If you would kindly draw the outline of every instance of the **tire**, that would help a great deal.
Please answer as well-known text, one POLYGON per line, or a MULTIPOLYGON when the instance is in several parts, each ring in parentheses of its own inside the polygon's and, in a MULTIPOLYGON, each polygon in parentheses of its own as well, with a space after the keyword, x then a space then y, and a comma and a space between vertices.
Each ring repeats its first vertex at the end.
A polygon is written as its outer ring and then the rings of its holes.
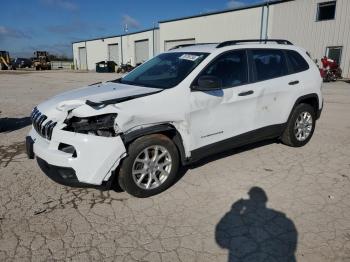
POLYGON ((296 147, 300 147, 306 145, 310 140, 313 135, 315 127, 316 119, 316 114, 315 110, 311 105, 302 103, 297 105, 293 111, 291 116, 287 124, 287 126, 280 140, 285 144, 289 146, 296 147), (302 118, 305 123, 301 124, 301 128, 297 128, 297 119, 299 123, 302 118), (303 118, 305 116, 307 120, 310 115, 312 123, 311 123, 303 118), (304 131, 304 133, 300 132, 302 128, 304 131), (302 134, 305 134, 304 138, 302 134), (306 136, 307 132, 309 134, 306 136))
POLYGON ((167 136, 159 134, 152 134, 137 139, 128 146, 128 156, 122 161, 118 177, 118 181, 121 188, 133 196, 141 198, 149 197, 160 193, 164 191, 174 183, 179 167, 179 156, 178 151, 174 143, 167 136), (155 158, 155 150, 160 158, 154 162, 147 160, 146 151, 150 159, 155 158), (156 176, 158 182, 152 177, 156 176), (151 183, 147 183, 150 179, 151 183), (147 189, 147 184, 149 184, 147 189))

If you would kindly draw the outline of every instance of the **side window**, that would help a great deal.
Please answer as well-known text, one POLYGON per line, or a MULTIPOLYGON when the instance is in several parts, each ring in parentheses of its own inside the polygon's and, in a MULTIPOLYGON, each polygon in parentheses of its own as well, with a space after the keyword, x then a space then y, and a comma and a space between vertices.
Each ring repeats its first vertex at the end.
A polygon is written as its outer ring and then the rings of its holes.
POLYGON ((316 20, 317 21, 331 20, 335 18, 336 6, 336 1, 330 1, 328 2, 318 3, 317 17, 316 20))
POLYGON ((326 52, 326 56, 331 59, 335 61, 338 64, 340 64, 341 60, 342 52, 342 47, 327 47, 326 52))
POLYGON ((223 88, 231 87, 247 83, 248 81, 248 76, 247 59, 245 50, 238 50, 223 54, 207 67, 201 74, 201 76, 205 75, 206 76, 214 76, 221 79, 223 88))
POLYGON ((260 49, 258 50, 252 50, 252 54, 253 60, 255 64, 256 74, 256 81, 261 81, 270 79, 280 77, 288 73, 287 67, 284 55, 281 50, 271 49, 260 49))
POLYGON ((296 73, 308 70, 309 69, 309 65, 308 64, 305 60, 298 52, 290 50, 288 50, 286 51, 291 67, 293 73, 296 73))

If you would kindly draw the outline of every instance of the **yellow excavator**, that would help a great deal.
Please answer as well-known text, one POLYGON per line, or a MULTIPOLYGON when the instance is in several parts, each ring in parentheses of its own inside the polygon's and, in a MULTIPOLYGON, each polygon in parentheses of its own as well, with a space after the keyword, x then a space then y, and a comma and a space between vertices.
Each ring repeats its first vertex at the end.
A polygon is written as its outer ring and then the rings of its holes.
POLYGON ((12 68, 9 52, 5 51, 0 51, 0 70, 3 70, 12 69, 12 68))

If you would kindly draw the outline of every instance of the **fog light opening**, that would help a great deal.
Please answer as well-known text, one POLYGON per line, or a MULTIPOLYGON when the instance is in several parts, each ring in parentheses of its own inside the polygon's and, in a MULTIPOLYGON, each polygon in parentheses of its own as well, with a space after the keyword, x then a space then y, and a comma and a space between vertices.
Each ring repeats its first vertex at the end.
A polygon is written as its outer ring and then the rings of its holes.
POLYGON ((77 154, 75 149, 74 146, 63 143, 60 143, 58 147, 58 151, 59 150, 66 153, 71 154, 73 158, 77 157, 77 154))

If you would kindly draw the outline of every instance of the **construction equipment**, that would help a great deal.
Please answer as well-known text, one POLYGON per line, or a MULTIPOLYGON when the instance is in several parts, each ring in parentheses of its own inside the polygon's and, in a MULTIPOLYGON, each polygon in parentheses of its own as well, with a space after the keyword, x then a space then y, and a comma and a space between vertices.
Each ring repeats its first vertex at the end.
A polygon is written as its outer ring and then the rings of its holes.
POLYGON ((12 69, 12 68, 9 52, 5 51, 0 51, 0 70, 3 70, 12 69))
POLYGON ((51 70, 51 65, 48 52, 46 51, 38 51, 34 52, 34 54, 35 57, 32 59, 33 65, 33 67, 37 70, 51 70))

